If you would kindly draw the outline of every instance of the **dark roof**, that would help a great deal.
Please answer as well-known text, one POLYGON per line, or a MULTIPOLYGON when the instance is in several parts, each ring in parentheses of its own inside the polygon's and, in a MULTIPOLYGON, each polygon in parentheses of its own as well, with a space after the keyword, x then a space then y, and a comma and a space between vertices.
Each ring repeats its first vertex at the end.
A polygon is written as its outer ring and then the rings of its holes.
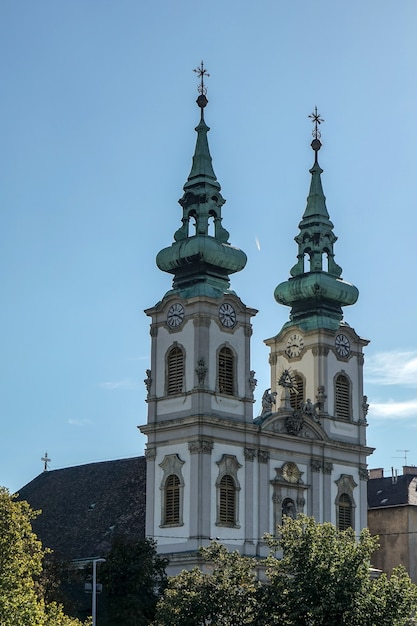
POLYGON ((51 471, 45 471, 21 489, 18 496, 20 500, 27 500, 33 509, 43 511, 33 522, 33 529, 45 547, 52 548, 61 558, 76 559, 107 555, 113 538, 122 535, 133 539, 145 537, 146 462, 144 456, 126 459, 95 463, 51 471))
POLYGON ((368 508, 375 508, 404 505, 406 504, 417 505, 417 492, 410 493, 409 488, 411 481, 417 477, 416 474, 404 474, 395 477, 395 480, 391 477, 383 478, 377 478, 368 480, 367 492, 368 494, 368 508))

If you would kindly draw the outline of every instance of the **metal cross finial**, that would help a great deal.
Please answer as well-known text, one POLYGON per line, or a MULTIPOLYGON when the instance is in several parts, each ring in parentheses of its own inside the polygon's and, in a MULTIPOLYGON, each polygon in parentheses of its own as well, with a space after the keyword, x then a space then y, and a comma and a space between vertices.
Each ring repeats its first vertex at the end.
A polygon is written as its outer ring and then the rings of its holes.
POLYGON ((48 469, 48 464, 51 460, 52 459, 48 457, 48 453, 46 452, 45 451, 45 456, 40 459, 44 462, 44 471, 47 471, 48 469))
POLYGON ((207 92, 207 89, 204 84, 204 77, 209 77, 210 75, 204 67, 204 64, 202 60, 200 66, 193 70, 198 76, 201 80, 201 81, 198 87, 198 91, 200 95, 204 95, 205 96, 207 92))
POLYGON ((321 135, 321 134, 318 128, 319 125, 324 122, 317 110, 317 106, 316 106, 313 112, 313 113, 308 116, 311 119, 314 126, 312 133, 314 139, 320 139, 321 135))

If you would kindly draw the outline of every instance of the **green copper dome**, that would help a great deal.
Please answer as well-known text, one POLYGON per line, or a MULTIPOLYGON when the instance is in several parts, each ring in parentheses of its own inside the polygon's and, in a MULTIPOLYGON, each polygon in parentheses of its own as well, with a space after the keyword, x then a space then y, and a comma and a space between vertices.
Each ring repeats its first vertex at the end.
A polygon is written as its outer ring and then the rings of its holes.
POLYGON ((214 174, 207 136, 209 129, 204 120, 204 109, 208 102, 202 85, 197 103, 201 110, 201 120, 196 128, 197 140, 190 174, 183 188, 185 192, 179 202, 183 209, 182 226, 174 233, 174 242, 171 246, 160 251, 156 258, 157 266, 163 271, 173 274, 173 291, 184 297, 201 295, 220 297, 229 290, 230 284, 229 275, 245 268, 247 258, 244 252, 230 245, 228 232, 222 225, 222 207, 225 201, 220 192, 221 187, 214 174))
POLYGON ((278 303, 291 307, 290 321, 284 327, 297 325, 306 330, 321 328, 336 330, 343 318, 342 307, 353 304, 357 301, 359 293, 357 288, 341 278, 342 268, 335 263, 333 246, 337 239, 333 231, 333 225, 330 220, 322 187, 321 178, 322 170, 318 163, 318 152, 321 147, 317 125, 321 120, 317 112, 311 116, 315 123, 314 138, 311 145, 315 153, 315 162, 310 171, 312 177, 305 211, 299 226, 300 232, 295 238, 298 248, 297 262, 290 271, 291 278, 276 287, 274 295, 278 303))

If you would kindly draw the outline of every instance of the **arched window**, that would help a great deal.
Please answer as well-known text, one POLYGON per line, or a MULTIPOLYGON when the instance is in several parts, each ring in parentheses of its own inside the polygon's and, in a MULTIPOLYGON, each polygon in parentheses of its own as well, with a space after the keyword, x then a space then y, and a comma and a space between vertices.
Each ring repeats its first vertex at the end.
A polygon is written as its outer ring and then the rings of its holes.
POLYGON ((232 351, 229 347, 225 346, 220 349, 218 356, 218 384, 219 392, 224 394, 233 395, 234 393, 234 356, 232 351))
POLYGON ((336 378, 335 383, 335 416, 339 418, 346 419, 350 419, 351 417, 350 385, 350 382, 346 375, 342 374, 338 374, 336 378))
POLYGON ((184 354, 182 349, 175 345, 169 352, 167 358, 167 394, 175 394, 183 392, 184 370, 184 354))
POLYGON ((347 493, 342 493, 339 498, 338 503, 338 521, 337 525, 339 530, 343 531, 348 528, 352 527, 352 515, 353 511, 352 502, 350 497, 347 493))
POLYGON ((293 500, 289 498, 285 498, 282 504, 282 513, 283 517, 284 515, 292 518, 295 519, 296 515, 296 510, 295 505, 293 500))
POLYGON ((227 526, 235 526, 236 522, 236 489, 233 477, 227 474, 221 478, 219 488, 219 524, 227 526))
POLYGON ((300 375, 296 374, 294 377, 294 386, 292 390, 291 388, 290 395, 290 401, 291 407, 295 410, 299 410, 304 402, 304 380, 300 375))
POLYGON ((170 474, 165 481, 165 491, 164 522, 163 520, 164 525, 175 525, 180 524, 180 480, 176 474, 170 474))

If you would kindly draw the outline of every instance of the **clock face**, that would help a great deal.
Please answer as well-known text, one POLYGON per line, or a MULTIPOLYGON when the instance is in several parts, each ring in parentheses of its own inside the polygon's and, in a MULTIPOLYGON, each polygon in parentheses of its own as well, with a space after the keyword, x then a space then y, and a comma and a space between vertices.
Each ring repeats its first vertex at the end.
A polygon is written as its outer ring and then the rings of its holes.
POLYGON ((284 464, 282 470, 282 474, 285 479, 286 480, 291 483, 298 483, 301 477, 301 473, 296 463, 292 462, 288 462, 284 464))
POLYGON ((344 335, 342 334, 338 334, 335 339, 335 345, 337 354, 342 357, 348 357, 351 351, 349 339, 344 335))
POLYGON ((304 345, 303 337, 297 333, 293 333, 289 338, 287 342, 286 353, 289 357, 296 357, 300 355, 303 349, 304 345))
POLYGON ((167 318, 167 323, 171 328, 175 328, 179 326, 183 321, 185 312, 183 307, 180 303, 176 303, 171 305, 168 311, 167 318))
POLYGON ((236 323, 236 313, 232 305, 228 303, 222 303, 219 308, 219 318, 222 325, 228 328, 232 328, 236 323))

